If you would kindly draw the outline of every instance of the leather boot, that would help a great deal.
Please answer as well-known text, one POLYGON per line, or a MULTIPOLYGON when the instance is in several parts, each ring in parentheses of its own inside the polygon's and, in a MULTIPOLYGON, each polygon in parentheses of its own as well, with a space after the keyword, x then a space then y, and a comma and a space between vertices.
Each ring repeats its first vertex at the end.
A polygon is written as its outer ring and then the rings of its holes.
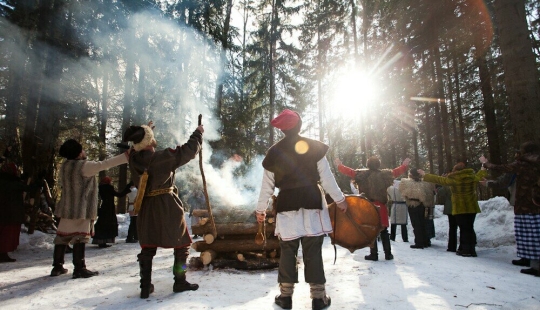
POLYGON ((276 295, 274 303, 283 309, 292 309, 292 296, 288 296, 276 295))
POLYGON ((366 260, 378 261, 378 252, 377 241, 375 241, 373 245, 370 249, 370 255, 365 256, 365 260, 366 260))
POLYGON ((381 232, 381 239, 383 247, 383 249, 385 253, 385 259, 388 260, 393 260, 394 257, 393 256, 391 252, 391 246, 388 232, 386 229, 381 232))
POLYGON ((64 268, 63 267, 65 254, 67 247, 67 245, 55 245, 53 255, 53 265, 52 263, 53 268, 51 272, 50 276, 58 276, 62 274, 66 274, 68 270, 64 268))
POLYGON ((140 286, 141 290, 140 294, 140 298, 144 299, 148 298, 150 294, 154 292, 154 286, 151 282, 152 264, 152 259, 148 260, 149 259, 142 259, 144 260, 139 259, 140 273, 140 286))
POLYGON ((80 278, 87 278, 95 276, 99 274, 97 271, 95 272, 86 269, 85 260, 85 243, 77 243, 73 245, 73 265, 74 263, 73 279, 80 278))
POLYGON ((395 241, 397 226, 396 224, 391 224, 391 228, 390 239, 391 241, 395 241))
POLYGON ((312 299, 312 310, 320 310, 325 309, 331 305, 331 298, 327 295, 323 298, 312 299))
POLYGON ((199 288, 199 284, 192 284, 186 281, 186 258, 181 258, 175 255, 173 270, 174 278, 175 281, 173 287, 173 292, 177 293, 190 290, 190 291, 194 291, 199 288))

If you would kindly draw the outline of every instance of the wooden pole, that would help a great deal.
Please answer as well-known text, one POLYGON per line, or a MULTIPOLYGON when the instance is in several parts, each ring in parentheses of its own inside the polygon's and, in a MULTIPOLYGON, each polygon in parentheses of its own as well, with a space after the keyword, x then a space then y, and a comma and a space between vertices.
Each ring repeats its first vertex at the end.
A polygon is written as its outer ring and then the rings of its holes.
MULTIPOLYGON (((202 178, 204 195, 208 212, 212 227, 212 235, 215 239, 217 236, 217 232, 214 218, 213 216, 208 194, 206 181, 205 176, 203 169, 203 168, 202 145, 199 154, 199 165, 202 178)), ((202 114, 199 114, 198 119, 198 126, 202 125, 202 114)))

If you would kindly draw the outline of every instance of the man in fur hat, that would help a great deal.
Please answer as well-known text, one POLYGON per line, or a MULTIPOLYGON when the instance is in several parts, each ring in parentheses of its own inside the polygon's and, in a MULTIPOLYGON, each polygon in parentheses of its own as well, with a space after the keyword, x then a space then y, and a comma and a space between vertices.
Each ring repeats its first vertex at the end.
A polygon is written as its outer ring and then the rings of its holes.
POLYGON ((62 195, 55 209, 55 215, 61 218, 54 241, 53 268, 50 275, 57 276, 67 273, 67 269, 63 268, 65 253, 69 243, 73 243, 73 261, 74 267, 73 278, 86 278, 94 276, 99 273, 86 269, 85 260, 85 246, 93 232, 94 221, 97 217, 98 205, 98 185, 95 175, 100 171, 127 163, 129 151, 103 161, 87 161, 86 154, 80 143, 73 139, 69 139, 62 144, 58 154, 66 159, 61 166, 59 175, 62 188, 62 195))
MULTIPOLYGON (((369 169, 355 170, 343 165, 340 159, 336 158, 334 161, 340 172, 354 179, 359 189, 359 192, 364 194, 374 205, 379 206, 379 210, 383 229, 380 234, 386 260, 391 260, 394 258, 391 252, 390 238, 388 231, 389 221, 388 210, 386 204, 388 201, 387 188, 393 184, 393 180, 405 172, 410 162, 409 158, 404 159, 400 166, 392 170, 388 169, 380 169, 381 162, 377 157, 373 156, 367 160, 366 165, 369 169)), ((370 251, 370 255, 365 256, 366 260, 378 261, 378 255, 377 240, 373 246, 370 251)))
POLYGON ((312 309, 324 309, 330 305, 331 299, 326 295, 325 286, 326 282, 322 257, 322 246, 325 234, 331 233, 332 229, 326 201, 319 185, 329 194, 343 212, 347 210, 347 203, 331 172, 329 164, 325 156, 328 146, 320 142, 303 137, 299 135, 302 123, 300 116, 296 112, 289 110, 284 110, 281 114, 271 121, 271 125, 281 130, 286 136, 269 149, 263 162, 264 171, 261 189, 256 211, 257 219, 261 224, 265 220, 267 204, 276 187, 280 189, 277 198, 277 216, 275 233, 279 238, 281 251, 278 274, 278 280, 281 294, 275 297, 275 303, 283 309, 291 309, 294 284, 298 282, 298 274, 296 258, 299 246, 302 245, 303 254, 305 281, 309 283, 312 301, 312 309))
POLYGON ((176 169, 194 159, 201 149, 202 142, 203 126, 199 125, 185 144, 159 151, 155 150, 157 143, 154 138, 152 122, 147 126, 132 126, 125 131, 123 140, 132 142, 134 151, 130 154, 129 163, 132 181, 139 186, 137 199, 143 199, 138 215, 137 224, 137 232, 141 249, 138 259, 140 268, 140 298, 148 298, 155 288, 151 282, 152 262, 158 247, 174 248, 174 261, 173 272, 175 281, 173 287, 173 292, 177 293, 189 290, 197 290, 199 286, 186 281, 186 263, 192 241, 187 229, 182 203, 175 191, 175 173, 176 169), (149 175, 145 183, 145 171, 149 175))

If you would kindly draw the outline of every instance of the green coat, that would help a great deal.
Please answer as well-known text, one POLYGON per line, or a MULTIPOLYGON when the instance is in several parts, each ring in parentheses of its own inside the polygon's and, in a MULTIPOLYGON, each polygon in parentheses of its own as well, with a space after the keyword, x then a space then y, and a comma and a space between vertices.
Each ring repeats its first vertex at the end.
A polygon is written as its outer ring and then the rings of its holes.
POLYGON ((477 190, 476 190, 478 182, 487 175, 487 170, 481 170, 475 174, 473 169, 464 169, 462 170, 450 173, 447 177, 443 177, 431 174, 425 174, 424 181, 450 186, 452 194, 451 198, 452 202, 452 214, 481 213, 478 202, 477 190))

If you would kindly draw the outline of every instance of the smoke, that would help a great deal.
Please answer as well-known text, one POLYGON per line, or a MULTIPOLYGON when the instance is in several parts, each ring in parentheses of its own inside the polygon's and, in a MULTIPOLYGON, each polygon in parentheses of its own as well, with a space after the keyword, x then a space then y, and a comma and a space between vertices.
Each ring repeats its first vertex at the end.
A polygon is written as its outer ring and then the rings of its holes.
MULTIPOLYGON (((41 91, 41 98, 47 98, 54 102, 66 102, 67 98, 71 109, 90 109, 96 111, 102 105, 103 91, 107 89, 110 119, 107 144, 115 145, 121 137, 121 117, 126 99, 134 103, 133 115, 142 122, 153 120, 158 148, 174 147, 185 143, 197 126, 197 116, 202 113, 204 126, 203 165, 211 203, 218 205, 255 207, 256 197, 262 176, 261 159, 256 159, 248 166, 236 157, 226 158, 218 168, 209 164, 213 151, 208 142, 220 139, 220 121, 214 114, 216 85, 221 76, 224 65, 220 63, 220 51, 218 46, 204 34, 182 25, 180 21, 164 17, 162 12, 150 10, 124 15, 117 1, 107 5, 98 1, 90 1, 85 3, 73 2, 62 9, 51 23, 52 31, 74 46, 73 50, 83 51, 83 57, 66 54, 65 46, 61 49, 50 41, 35 40, 32 45, 27 43, 36 35, 1 20, 0 38, 5 38, 0 47, 9 53, 9 70, 41 91), (51 71, 46 64, 54 63, 58 68, 51 71)), ((202 179, 197 158, 177 170, 177 182, 185 193, 202 190, 202 179)))

